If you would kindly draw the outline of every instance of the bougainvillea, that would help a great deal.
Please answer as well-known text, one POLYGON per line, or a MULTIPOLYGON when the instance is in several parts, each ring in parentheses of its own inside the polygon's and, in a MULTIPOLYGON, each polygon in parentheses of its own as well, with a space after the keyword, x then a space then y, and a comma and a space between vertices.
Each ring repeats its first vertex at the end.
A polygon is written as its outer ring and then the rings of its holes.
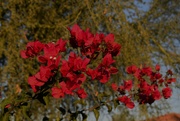
POLYGON ((77 94, 80 98, 84 98, 88 96, 85 91, 81 86, 89 77, 91 81, 95 80, 99 80, 102 84, 107 83, 110 79, 111 74, 116 74, 119 70, 112 65, 115 61, 113 57, 118 55, 120 51, 121 46, 114 41, 114 35, 112 34, 107 35, 101 34, 92 34, 88 29, 85 31, 81 30, 77 24, 70 29, 71 37, 69 41, 60 39, 55 43, 54 42, 46 43, 42 43, 37 40, 33 42, 28 42, 26 49, 21 51, 21 57, 26 59, 29 58, 37 57, 37 59, 40 63, 40 67, 39 72, 32 76, 28 77, 28 83, 32 89, 35 93, 44 85, 50 81, 57 81, 52 79, 55 75, 56 76, 58 72, 61 76, 61 77, 58 81, 59 84, 57 86, 55 82, 51 89, 52 95, 55 98, 61 98, 67 95, 72 95, 77 94), (72 47, 76 49, 79 48, 81 52, 73 51, 68 54, 68 59, 64 59, 60 56, 62 56, 62 52, 66 52, 66 43, 69 42, 72 47), (101 62, 95 67, 92 68, 88 65, 91 65, 93 61, 101 56, 101 62))
POLYGON ((72 112, 68 108, 66 112, 66 107, 60 107, 59 109, 63 115, 67 114, 64 112, 70 113, 71 117, 70 119, 76 119, 77 115, 81 114, 83 120, 87 118, 86 111, 93 111, 97 119, 98 117, 98 108, 104 105, 109 109, 107 110, 112 110, 112 107, 110 103, 122 104, 130 109, 134 108, 136 103, 143 104, 152 104, 153 102, 162 98, 166 99, 170 98, 172 94, 172 90, 169 86, 177 80, 173 76, 173 72, 169 69, 164 77, 160 72, 161 67, 157 64, 154 68, 144 65, 142 65, 139 67, 135 65, 131 65, 126 68, 126 72, 129 78, 127 80, 117 81, 113 81, 110 76, 120 73, 118 69, 120 67, 115 67, 116 62, 114 58, 120 54, 121 46, 120 44, 116 42, 113 34, 106 35, 101 33, 97 33, 95 34, 91 33, 89 29, 85 31, 80 28, 76 23, 72 28, 68 28, 70 35, 69 40, 64 40, 60 38, 57 42, 42 43, 38 40, 31 42, 27 43, 26 49, 20 51, 20 56, 24 59, 36 60, 39 66, 38 70, 35 74, 28 76, 27 82, 34 94, 25 93, 27 98, 22 97, 21 101, 12 103, 10 100, 3 104, 4 112, 12 112, 14 109, 28 105, 29 100, 33 100, 35 99, 39 100, 42 104, 46 104, 45 99, 50 93, 50 96, 58 100, 64 99, 67 97, 73 97, 70 99, 77 99, 72 105, 76 102, 80 102, 86 100, 85 102, 79 103, 83 105, 87 101, 92 101, 91 98, 98 103, 93 103, 89 107, 91 108, 85 109, 83 108, 78 110, 77 112, 72 112), (107 95, 105 91, 104 87, 108 88, 112 93, 107 95), (94 90, 95 85, 97 87, 99 84, 99 90, 94 90))
POLYGON ((119 86, 113 83, 112 85, 112 89, 119 92, 119 96, 118 100, 123 103, 129 108, 133 108, 135 104, 130 101, 130 98, 134 99, 136 97, 137 100, 136 101, 140 103, 138 104, 144 104, 148 103, 151 104, 156 100, 158 100, 162 98, 162 96, 166 99, 170 98, 172 94, 172 91, 170 87, 169 88, 169 84, 171 84, 171 82, 175 82, 176 80, 176 79, 171 77, 172 75, 172 71, 170 75, 170 73, 167 73, 171 70, 168 70, 164 78, 162 75, 159 71, 160 71, 160 66, 158 65, 156 65, 155 70, 154 72, 151 67, 147 67, 147 66, 139 68, 134 65, 131 66, 127 67, 126 71, 128 74, 132 74, 134 80, 136 80, 136 85, 138 86, 132 86, 133 82, 134 81, 130 80, 124 81, 124 84, 119 86))
MULTIPOLYGON (((111 75, 118 73, 118 69, 112 65, 115 63, 114 57, 120 54, 121 45, 114 41, 114 35, 112 34, 105 35, 101 33, 92 34, 89 29, 85 31, 80 28, 76 23, 72 28, 68 28, 71 36, 69 40, 65 40, 59 39, 56 43, 52 42, 46 43, 42 43, 37 40, 33 42, 29 42, 26 47, 26 50, 21 50, 21 57, 25 59, 30 58, 36 57, 40 64, 39 72, 32 76, 28 77, 28 83, 31 87, 35 94, 37 92, 46 84, 51 84, 51 93, 52 97, 57 98, 62 98, 66 95, 76 96, 76 95, 80 98, 87 98, 88 94, 82 85, 88 81, 98 81, 103 84, 105 84, 110 81, 111 75), (66 45, 68 42, 73 49, 67 54, 68 58, 62 57, 63 53, 67 51, 66 45), (99 63, 95 65, 92 64, 96 59, 99 63), (60 74, 57 79, 53 78, 60 74)), ((154 70, 150 67, 146 66, 138 68, 137 66, 134 65, 126 67, 126 73, 132 75, 132 79, 127 80, 123 81, 123 84, 119 85, 112 83, 112 90, 116 93, 118 93, 117 100, 124 104, 127 108, 134 108, 135 104, 134 104, 133 100, 135 100, 141 104, 152 103, 156 100, 160 100, 162 96, 166 99, 171 97, 172 91, 169 85, 177 80, 171 76, 173 75, 171 70, 168 70, 166 75, 164 78, 162 75, 159 71, 160 71, 160 66, 156 65, 154 70)))

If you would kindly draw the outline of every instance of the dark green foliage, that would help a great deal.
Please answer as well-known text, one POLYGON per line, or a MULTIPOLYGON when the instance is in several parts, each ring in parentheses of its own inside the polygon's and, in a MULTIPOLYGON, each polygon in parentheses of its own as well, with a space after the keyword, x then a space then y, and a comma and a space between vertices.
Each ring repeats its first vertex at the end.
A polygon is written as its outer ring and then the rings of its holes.
POLYGON ((60 112, 61 110, 62 115, 65 115, 66 114, 66 110, 64 108, 60 107, 59 108, 60 112))

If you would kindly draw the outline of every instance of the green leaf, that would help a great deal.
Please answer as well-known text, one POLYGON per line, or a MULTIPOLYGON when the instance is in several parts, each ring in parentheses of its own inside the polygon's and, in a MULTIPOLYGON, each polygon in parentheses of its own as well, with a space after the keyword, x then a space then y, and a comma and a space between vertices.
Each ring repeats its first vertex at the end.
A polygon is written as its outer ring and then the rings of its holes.
POLYGON ((49 96, 44 96, 43 99, 44 100, 46 105, 49 105, 50 99, 49 101, 49 96))
POLYGON ((60 107, 59 108, 60 112, 61 110, 62 115, 65 115, 66 114, 66 110, 64 108, 60 107))
POLYGON ((114 108, 115 108, 119 105, 119 101, 117 100, 115 100, 114 103, 114 108))
POLYGON ((81 104, 83 102, 81 100, 77 100, 73 102, 74 105, 81 104))
POLYGON ((93 110, 96 120, 97 121, 98 121, 99 117, 99 115, 100 115, 98 110, 96 109, 93 110))
POLYGON ((79 104, 86 105, 86 104, 85 100, 79 99, 81 100, 77 100, 72 104, 76 105, 79 104))
POLYGON ((111 93, 110 91, 106 91, 103 93, 105 97, 107 97, 112 94, 111 93))
POLYGON ((82 115, 83 121, 87 121, 87 115, 84 113, 82 113, 82 115))
POLYGON ((86 101, 81 99, 81 103, 82 105, 86 105, 86 101))
POLYGON ((28 114, 29 106, 22 106, 22 111, 23 115, 26 119, 30 120, 30 118, 28 114))
POLYGON ((1 121, 9 121, 9 113, 8 112, 3 115, 1 115, 0 120, 1 121))
POLYGON ((106 105, 107 109, 108 107, 108 112, 111 112, 112 110, 112 106, 107 104, 106 105))
POLYGON ((78 112, 74 112, 76 113, 71 113, 71 120, 76 121, 77 115, 78 117, 78 112))
POLYGON ((45 101, 44 100, 43 95, 39 95, 37 99, 43 104, 46 105, 45 101))
POLYGON ((49 118, 45 116, 43 119, 43 121, 49 121, 49 118))

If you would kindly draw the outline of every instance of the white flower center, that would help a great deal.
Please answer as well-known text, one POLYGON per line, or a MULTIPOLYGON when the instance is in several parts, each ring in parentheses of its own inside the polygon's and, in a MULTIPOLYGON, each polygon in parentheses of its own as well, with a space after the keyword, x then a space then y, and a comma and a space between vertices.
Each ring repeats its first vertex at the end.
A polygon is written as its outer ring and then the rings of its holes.
POLYGON ((52 59, 56 60, 58 58, 55 57, 52 59))

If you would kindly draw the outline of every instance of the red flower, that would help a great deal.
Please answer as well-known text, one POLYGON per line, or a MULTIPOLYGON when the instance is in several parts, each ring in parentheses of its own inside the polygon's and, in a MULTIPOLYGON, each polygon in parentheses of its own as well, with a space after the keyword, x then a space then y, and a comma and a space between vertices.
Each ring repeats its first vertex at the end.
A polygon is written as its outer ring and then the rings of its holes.
POLYGON ((72 91, 71 92, 67 86, 69 86, 63 81, 59 83, 60 86, 64 94, 73 94, 72 91))
POLYGON ((108 82, 108 81, 110 77, 110 75, 102 75, 100 81, 100 82, 104 84, 104 83, 108 82))
POLYGON ((65 41, 60 38, 56 43, 56 48, 57 48, 59 52, 63 52, 66 51, 66 41, 65 41))
POLYGON ((76 54, 74 52, 70 52, 68 61, 70 69, 71 68, 73 68, 75 59, 77 58, 76 54))
POLYGON ((112 55, 108 53, 108 54, 105 55, 101 64, 103 65, 101 66, 108 67, 111 65, 111 64, 115 62, 115 60, 113 60, 112 55))
POLYGON ((94 59, 98 56, 101 50, 100 46, 99 45, 101 44, 102 40, 104 37, 104 35, 103 34, 99 34, 93 35, 88 31, 86 30, 85 34, 86 36, 85 40, 84 38, 84 43, 82 47, 81 46, 81 51, 82 55, 84 55, 89 58, 94 59))
POLYGON ((126 69, 126 72, 129 74, 133 74, 139 69, 134 65, 130 66, 129 65, 126 69))
POLYGON ((84 44, 83 42, 84 46, 86 46, 87 47, 92 45, 94 40, 94 35, 91 33, 89 28, 87 28, 85 32, 84 30, 84 44))
POLYGON ((43 82, 39 80, 34 76, 32 76, 28 78, 28 83, 29 85, 38 86, 43 86, 45 82, 43 82))
POLYGON ((109 73, 110 72, 112 74, 117 74, 118 70, 118 69, 114 67, 110 67, 109 73))
POLYGON ((120 85, 118 89, 118 91, 119 91, 121 95, 125 95, 125 90, 124 86, 120 85))
POLYGON ((157 64, 155 67, 156 71, 159 71, 160 69, 160 65, 157 64))
POLYGON ((172 92, 171 88, 167 87, 163 89, 162 92, 164 98, 167 99, 171 97, 172 93, 172 92))
POLYGON ((52 96, 55 98, 63 98, 65 95, 63 91, 61 91, 63 90, 57 87, 54 87, 50 90, 52 90, 52 96))
POLYGON ((119 54, 121 47, 121 45, 115 42, 114 41, 114 35, 113 34, 109 34, 104 38, 106 39, 104 39, 107 46, 106 53, 109 53, 113 55, 111 56, 115 56, 119 54))
POLYGON ((156 90, 152 92, 152 96, 154 100, 158 100, 161 99, 161 95, 158 89, 156 89, 156 90))
POLYGON ((125 106, 131 109, 133 109, 135 105, 132 101, 130 101, 124 105, 127 105, 125 106))
POLYGON ((71 34, 70 43, 72 47, 76 48, 77 47, 81 47, 83 44, 83 40, 85 35, 83 30, 81 30, 81 28, 76 24, 74 25, 73 25, 72 29, 69 29, 69 30, 71 34))
POLYGON ((82 73, 77 75, 76 76, 75 82, 78 84, 82 84, 86 79, 86 76, 82 73))
POLYGON ((111 43, 108 43, 106 49, 105 48, 105 53, 109 53, 113 56, 117 56, 119 53, 121 48, 120 44, 119 44, 115 42, 111 43))
POLYGON ((63 60, 62 63, 62 67, 61 65, 60 71, 63 77, 64 77, 69 73, 70 69, 69 65, 67 61, 63 60))
POLYGON ((62 63, 62 67, 61 65, 60 71, 63 77, 65 77, 68 73, 72 73, 71 72, 75 74, 76 73, 81 73, 82 71, 85 72, 86 70, 87 64, 89 63, 90 59, 86 58, 82 59, 81 57, 77 57, 75 53, 71 52, 69 56, 69 60, 67 61, 63 60, 62 63))
POLYGON ((160 84, 162 84, 164 81, 164 79, 160 79, 158 82, 160 84))
POLYGON ((125 87, 121 85, 119 87, 120 92, 121 91, 125 91, 125 87))
MULTIPOLYGON (((67 79, 66 82, 66 87, 72 92, 77 89, 81 86, 81 83, 76 83, 78 82, 72 81, 67 79)), ((71 93, 72 96, 74 93, 71 93)))
POLYGON ((169 70, 166 72, 167 74, 172 76, 173 74, 174 73, 170 70, 169 70))
POLYGON ((78 97, 83 99, 87 97, 87 93, 83 90, 85 89, 79 88, 81 89, 78 89, 77 93, 78 97))
POLYGON ((155 76, 156 79, 160 79, 162 76, 162 74, 158 73, 156 73, 155 76))
POLYGON ((77 57, 74 61, 74 66, 73 70, 76 71, 86 71, 87 64, 90 62, 90 59, 87 58, 83 59, 79 57, 77 57))
POLYGON ((8 104, 4 107, 8 109, 9 107, 10 109, 11 104, 8 104))
POLYGON ((114 41, 114 35, 112 34, 108 34, 104 39, 106 43, 113 43, 114 41))
POLYGON ((72 72, 69 72, 66 76, 69 80, 74 81, 76 78, 76 74, 72 72))
POLYGON ((117 91, 118 89, 118 88, 117 84, 113 83, 112 82, 111 86, 114 91, 117 91))
POLYGON ((60 62, 61 56, 60 55, 56 57, 55 57, 52 59, 48 60, 47 67, 52 70, 54 70, 58 69, 60 62))
POLYGON ((128 81, 124 81, 124 89, 128 91, 130 91, 132 87, 132 80, 126 80, 128 81))
POLYGON ((124 103, 128 100, 131 100, 126 96, 121 96, 123 97, 119 97, 118 100, 123 103, 124 103))
POLYGON ((44 44, 43 44, 37 40, 33 42, 29 42, 26 47, 26 50, 22 50, 20 53, 22 58, 27 58, 37 56, 40 51, 42 51, 42 50, 44 46, 44 44))
POLYGON ((176 78, 169 78, 167 81, 168 84, 171 84, 172 82, 176 82, 176 78))
POLYGON ((150 76, 150 80, 153 82, 155 82, 159 79, 161 79, 162 75, 158 72, 152 72, 150 76))
POLYGON ((51 76, 53 76, 53 72, 52 74, 51 71, 48 67, 42 66, 40 67, 40 71, 36 74, 35 75, 28 78, 28 84, 30 85, 34 92, 36 92, 38 89, 38 87, 42 86, 48 81, 51 76))
POLYGON ((97 78, 96 79, 100 80, 101 83, 105 83, 108 82, 109 78, 110 80, 110 74, 108 69, 101 67, 101 65, 99 65, 99 67, 97 69, 97 78))
POLYGON ((140 84, 140 88, 139 86, 141 92, 145 95, 149 96, 150 95, 152 91, 151 87, 146 81, 142 81, 140 84))
POLYGON ((46 83, 39 80, 34 76, 32 76, 28 78, 28 83, 31 87, 33 91, 33 92, 37 92, 38 88, 39 87, 44 85, 46 83))
POLYGON ((52 59, 57 56, 59 52, 59 48, 55 46, 57 45, 56 44, 52 42, 47 44, 46 44, 44 48, 44 56, 47 60, 52 59))
POLYGON ((68 83, 68 79, 66 84, 64 81, 63 81, 59 83, 60 88, 56 87, 53 87, 52 90, 52 96, 55 98, 61 98, 65 96, 65 94, 68 94, 73 95, 73 92, 72 92, 75 88, 76 90, 77 85, 74 89, 74 86, 72 85, 68 85, 71 83, 68 83))
POLYGON ((50 77, 54 75, 53 74, 50 69, 51 68, 49 68, 46 66, 42 66, 41 65, 40 70, 35 76, 37 79, 43 82, 47 82, 50 77))
POLYGON ((151 76, 152 72, 152 69, 149 67, 144 67, 144 69, 143 67, 141 71, 142 75, 144 75, 151 76))
POLYGON ((36 93, 38 90, 39 89, 38 86, 32 85, 30 85, 34 93, 36 93))
POLYGON ((126 105, 126 107, 130 108, 130 109, 134 108, 135 105, 134 104, 129 97, 125 96, 121 96, 123 97, 119 97, 118 100, 126 105))
POLYGON ((140 93, 138 94, 139 96, 139 104, 144 104, 148 103, 151 104, 155 101, 153 97, 151 96, 153 95, 145 95, 144 93, 140 93))
POLYGON ((44 56, 40 55, 39 57, 38 55, 38 60, 39 62, 44 64, 47 63, 47 60, 44 56))
POLYGON ((117 73, 118 70, 114 67, 110 66, 113 62, 114 64, 114 60, 112 58, 111 54, 108 53, 103 59, 101 64, 94 70, 90 69, 87 70, 87 75, 92 76, 90 77, 94 80, 95 79, 100 80, 101 83, 105 83, 108 82, 109 78, 110 80, 110 75, 113 74, 117 73))
POLYGON ((76 74, 72 72, 71 72, 69 73, 68 73, 66 77, 71 81, 75 82, 76 83, 81 84, 86 80, 86 76, 82 73, 80 74, 76 74))
POLYGON ((66 50, 65 46, 66 42, 66 41, 61 40, 63 39, 59 39, 56 44, 52 42, 45 45, 44 48, 44 54, 43 56, 39 56, 38 58, 39 62, 44 63, 42 64, 46 64, 47 63, 49 67, 52 66, 54 67, 52 68, 57 68, 59 64, 61 56, 60 57, 59 52, 62 52, 66 50))
POLYGON ((91 77, 92 81, 93 80, 97 77, 98 72, 96 71, 98 70, 94 70, 90 68, 88 68, 86 74, 91 77))
POLYGON ((56 47, 55 43, 52 42, 47 44, 44 46, 44 55, 43 56, 39 56, 38 59, 39 62, 43 63, 47 63, 49 61, 56 60, 57 58, 57 56, 59 52, 58 49, 60 48, 56 48, 56 47))

